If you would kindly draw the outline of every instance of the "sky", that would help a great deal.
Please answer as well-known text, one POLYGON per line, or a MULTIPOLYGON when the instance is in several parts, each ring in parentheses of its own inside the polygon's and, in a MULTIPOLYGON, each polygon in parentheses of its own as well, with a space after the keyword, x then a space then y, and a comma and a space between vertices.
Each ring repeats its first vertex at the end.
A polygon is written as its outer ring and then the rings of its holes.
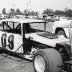
POLYGON ((0 13, 1 13, 3 8, 7 8, 6 9, 8 12, 10 8, 14 8, 15 9, 19 8, 22 12, 26 9, 28 9, 40 12, 40 13, 44 12, 42 11, 46 9, 49 8, 47 9, 59 10, 63 10, 67 7, 70 9, 72 9, 72 0, 0 0, 0 13))

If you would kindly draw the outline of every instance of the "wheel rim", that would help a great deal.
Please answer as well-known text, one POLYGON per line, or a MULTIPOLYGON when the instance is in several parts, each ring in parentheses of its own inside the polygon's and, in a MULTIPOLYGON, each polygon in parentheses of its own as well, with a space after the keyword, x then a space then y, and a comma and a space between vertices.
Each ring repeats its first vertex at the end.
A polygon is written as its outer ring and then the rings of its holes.
POLYGON ((34 61, 34 65, 37 72, 44 72, 45 70, 45 61, 43 57, 39 55, 37 56, 36 57, 34 61))

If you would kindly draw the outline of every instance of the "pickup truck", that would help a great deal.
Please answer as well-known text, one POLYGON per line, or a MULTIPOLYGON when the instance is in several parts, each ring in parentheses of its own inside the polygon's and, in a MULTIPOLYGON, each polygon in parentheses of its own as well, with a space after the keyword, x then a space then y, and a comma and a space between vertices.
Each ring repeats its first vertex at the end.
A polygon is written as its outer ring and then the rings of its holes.
POLYGON ((69 38, 69 35, 68 26, 72 20, 60 20, 58 21, 49 22, 48 20, 47 24, 46 28, 47 26, 46 30, 49 32, 54 33, 58 35, 63 35, 68 38, 69 38))

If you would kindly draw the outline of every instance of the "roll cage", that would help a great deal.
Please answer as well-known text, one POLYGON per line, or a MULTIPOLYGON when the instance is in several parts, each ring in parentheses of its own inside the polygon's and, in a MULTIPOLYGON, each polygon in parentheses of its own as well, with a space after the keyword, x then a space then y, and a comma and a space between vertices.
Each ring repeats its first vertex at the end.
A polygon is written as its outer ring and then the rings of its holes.
MULTIPOLYGON (((2 31, 11 32, 11 33, 16 33, 19 34, 21 32, 21 35, 22 35, 23 31, 25 31, 26 33, 29 33, 31 31, 31 29, 40 31, 39 30, 43 30, 44 31, 46 30, 46 22, 41 20, 35 20, 34 19, 32 20, 32 19, 6 19, 0 22, 0 30, 2 30, 2 31), (40 23, 44 23, 43 28, 38 29, 37 27, 39 27, 39 25, 40 23), (37 23, 39 23, 38 26, 37 26, 36 28, 33 28, 34 26, 30 26, 34 24, 36 24, 37 25, 37 23), (24 30, 22 31, 22 30, 24 30), (24 28, 24 29, 23 29, 24 28)), ((42 24, 41 24, 42 25, 42 24)))
POLYGON ((21 34, 21 25, 19 23, 17 23, 16 22, 14 23, 14 22, 11 22, 11 21, 4 21, 0 24, 0 29, 2 31, 10 33, 21 34), (16 24, 15 23, 16 23, 16 24))
POLYGON ((72 54, 72 28, 71 30, 72 26, 72 20, 69 26, 69 36, 71 47, 71 56, 72 54))

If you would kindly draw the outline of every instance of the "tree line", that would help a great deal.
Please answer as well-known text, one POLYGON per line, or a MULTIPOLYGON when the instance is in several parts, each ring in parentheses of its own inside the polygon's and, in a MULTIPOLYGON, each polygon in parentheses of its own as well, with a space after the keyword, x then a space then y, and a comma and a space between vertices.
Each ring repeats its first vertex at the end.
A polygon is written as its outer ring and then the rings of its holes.
POLYGON ((16 10, 12 8, 11 7, 8 13, 7 12, 5 8, 2 9, 2 14, 5 15, 30 15, 37 16, 38 14, 38 12, 31 11, 27 9, 23 10, 25 11, 23 12, 22 13, 18 7, 16 10))
MULTIPOLYGON (((27 15, 38 16, 39 12, 37 11, 38 12, 32 11, 25 9, 24 12, 21 12, 19 8, 16 9, 16 10, 12 8, 10 10, 8 14, 5 8, 3 8, 2 13, 2 14, 7 15, 5 14, 12 15, 27 15)), ((56 10, 54 11, 51 9, 47 9, 49 8, 45 9, 42 13, 43 14, 47 14, 47 15, 51 14, 58 15, 63 15, 68 17, 72 17, 72 10, 67 8, 66 7, 64 11, 60 10, 56 10)))
POLYGON ((57 15, 61 15, 69 17, 72 17, 72 10, 67 8, 66 7, 64 11, 60 10, 56 10, 54 11, 51 9, 47 9, 43 11, 43 14, 48 14, 46 15, 52 14, 57 15))

